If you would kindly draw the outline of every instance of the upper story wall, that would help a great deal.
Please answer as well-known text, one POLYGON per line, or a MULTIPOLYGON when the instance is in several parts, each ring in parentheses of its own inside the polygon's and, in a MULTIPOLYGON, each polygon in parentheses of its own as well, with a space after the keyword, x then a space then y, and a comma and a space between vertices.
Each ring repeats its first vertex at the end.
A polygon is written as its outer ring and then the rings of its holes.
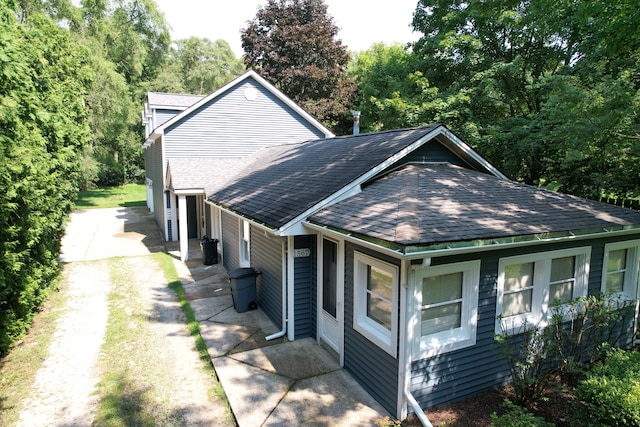
POLYGON ((190 113, 165 129, 165 153, 167 158, 192 157, 242 157, 250 155, 263 147, 285 143, 297 142, 325 137, 324 135, 290 107, 284 103, 252 78, 248 78, 235 87, 190 113))

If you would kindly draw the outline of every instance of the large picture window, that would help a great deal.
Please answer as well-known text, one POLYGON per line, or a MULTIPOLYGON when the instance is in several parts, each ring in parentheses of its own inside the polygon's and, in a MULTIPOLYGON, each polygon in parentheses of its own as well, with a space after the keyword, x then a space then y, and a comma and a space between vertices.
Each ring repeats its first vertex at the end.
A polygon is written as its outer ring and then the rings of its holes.
POLYGON ((546 321, 549 315, 549 307, 553 304, 559 304, 568 303, 573 299, 587 294, 590 252, 590 246, 572 249, 510 257, 501 259, 499 263, 497 305, 497 313, 499 318, 496 324, 496 333, 518 330, 526 323, 535 324, 546 321))
POLYGON ((466 262, 429 267, 415 271, 415 301, 420 301, 417 326, 413 336, 418 337, 414 344, 414 356, 418 359, 429 357, 441 353, 474 345, 476 341, 480 261, 466 262))
POLYGON ((609 293, 619 294, 628 299, 634 299, 638 298, 638 275, 640 251, 640 240, 633 240, 635 241, 620 242, 605 245, 605 253, 603 263, 603 270, 601 290, 605 293, 609 293))
POLYGON ((398 267, 355 251, 354 258, 354 329, 395 357, 397 344, 398 292, 398 267))

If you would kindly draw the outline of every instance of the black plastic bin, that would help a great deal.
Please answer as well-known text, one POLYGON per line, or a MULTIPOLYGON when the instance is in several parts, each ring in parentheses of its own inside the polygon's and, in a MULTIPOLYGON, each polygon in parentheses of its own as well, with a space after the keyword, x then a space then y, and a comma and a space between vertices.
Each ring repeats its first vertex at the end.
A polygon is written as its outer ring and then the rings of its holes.
POLYGON ((202 252, 202 256, 204 265, 211 265, 217 263, 217 249, 218 239, 211 239, 206 236, 204 236, 200 243, 202 252))
POLYGON ((253 268, 239 268, 229 272, 229 278, 232 298, 235 310, 239 313, 245 312, 251 309, 257 309, 256 292, 256 278, 261 273, 253 268))

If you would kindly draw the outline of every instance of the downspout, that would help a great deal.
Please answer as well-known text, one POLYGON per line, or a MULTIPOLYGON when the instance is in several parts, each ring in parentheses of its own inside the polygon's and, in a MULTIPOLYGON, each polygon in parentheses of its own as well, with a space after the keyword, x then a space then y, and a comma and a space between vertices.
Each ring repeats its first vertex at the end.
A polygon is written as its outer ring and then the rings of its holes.
POLYGON ((288 245, 287 260, 287 266, 288 270, 287 277, 288 290, 287 295, 288 311, 288 333, 287 337, 292 342, 295 338, 294 307, 294 260, 295 262, 294 253, 294 236, 288 236, 287 247, 288 245))
POLYGON ((286 242, 283 240, 281 245, 282 249, 281 260, 282 258, 282 294, 281 298, 282 304, 282 329, 278 332, 269 336, 265 337, 265 340, 268 341, 279 338, 285 335, 287 330, 287 282, 288 284, 287 275, 287 255, 286 242))
POLYGON ((424 427, 433 427, 433 426, 420 406, 407 387, 405 390, 405 396, 407 399, 415 414, 420 421, 424 427))
MULTIPOLYGON (((415 398, 410 391, 410 383, 412 356, 412 350, 413 340, 417 338, 413 336, 416 316, 415 309, 413 305, 413 301, 410 297, 409 291, 417 284, 410 285, 410 281, 415 281, 415 274, 408 274, 408 270, 406 266, 406 261, 402 260, 401 295, 401 307, 404 307, 405 317, 402 324, 406 325, 405 333, 400 336, 405 340, 401 344, 400 348, 401 354, 404 354, 405 363, 404 365, 403 388, 404 392, 403 394, 414 413, 424 427, 434 427, 415 398)), ((420 267, 428 267, 431 263, 431 258, 425 258, 420 267)))

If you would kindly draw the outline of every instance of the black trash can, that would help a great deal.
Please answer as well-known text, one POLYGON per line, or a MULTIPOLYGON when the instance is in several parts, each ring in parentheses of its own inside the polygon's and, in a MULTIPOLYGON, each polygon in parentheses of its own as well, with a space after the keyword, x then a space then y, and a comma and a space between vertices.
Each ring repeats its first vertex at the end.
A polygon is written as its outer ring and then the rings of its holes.
POLYGON ((239 313, 245 312, 251 309, 257 309, 256 286, 256 279, 259 273, 258 271, 253 268, 239 268, 229 272, 229 278, 232 298, 235 310, 239 313))
POLYGON ((202 252, 202 256, 204 265, 211 265, 217 263, 217 249, 218 239, 211 239, 204 235, 200 243, 202 252))

